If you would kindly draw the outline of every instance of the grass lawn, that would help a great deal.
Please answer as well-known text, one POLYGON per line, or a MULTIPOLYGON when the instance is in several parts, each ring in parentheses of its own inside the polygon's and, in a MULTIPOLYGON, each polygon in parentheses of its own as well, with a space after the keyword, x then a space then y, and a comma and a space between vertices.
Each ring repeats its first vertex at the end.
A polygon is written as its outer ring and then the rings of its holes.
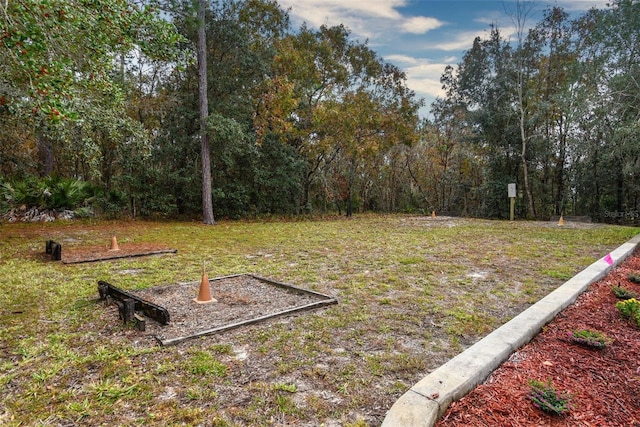
POLYGON ((554 223, 489 221, 465 219, 366 215, 348 219, 253 222, 219 222, 215 227, 185 222, 72 222, 40 224, 1 224, 0 234, 0 425, 89 425, 320 426, 378 426, 394 401, 419 379, 562 284, 566 280, 639 232, 638 228, 590 224, 558 226, 554 223), (331 295, 340 301, 337 305, 166 347, 122 325, 98 299, 97 280, 105 280, 127 291, 200 279, 204 260, 210 278, 247 272, 331 295), (178 250, 177 254, 68 265, 44 258, 45 241, 52 239, 69 248, 107 245, 115 233, 121 246, 131 243, 156 243, 178 250))

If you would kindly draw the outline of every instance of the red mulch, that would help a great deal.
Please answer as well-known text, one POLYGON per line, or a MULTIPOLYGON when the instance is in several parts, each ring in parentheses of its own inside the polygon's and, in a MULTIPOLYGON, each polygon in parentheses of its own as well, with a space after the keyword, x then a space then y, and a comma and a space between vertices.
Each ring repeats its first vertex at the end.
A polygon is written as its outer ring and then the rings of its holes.
POLYGON ((603 279, 595 283, 570 306, 564 310, 529 343, 516 352, 483 383, 462 399, 452 404, 437 426, 441 427, 514 426, 542 425, 547 426, 640 426, 640 328, 622 317, 615 305, 618 300, 610 289, 617 284, 640 294, 640 285, 628 281, 627 274, 640 272, 640 251, 623 262, 603 279), (530 387, 527 382, 532 379, 544 382, 551 381, 556 390, 569 392, 573 396, 571 412, 562 416, 550 415, 534 407, 528 398, 530 387), (568 340, 568 332, 580 329, 599 330, 616 341, 601 350, 581 346, 568 340))

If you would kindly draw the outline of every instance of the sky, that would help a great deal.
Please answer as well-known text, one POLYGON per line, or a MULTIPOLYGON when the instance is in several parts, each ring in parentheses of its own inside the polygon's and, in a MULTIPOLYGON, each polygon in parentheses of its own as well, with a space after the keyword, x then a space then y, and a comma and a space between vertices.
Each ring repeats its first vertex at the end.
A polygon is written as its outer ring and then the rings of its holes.
MULTIPOLYGON (((344 24, 351 32, 354 40, 365 42, 385 60, 397 66, 406 73, 408 85, 419 98, 424 98, 425 105, 420 112, 421 116, 426 117, 432 103, 437 96, 443 95, 439 79, 447 65, 455 65, 461 62, 464 52, 471 48, 475 36, 487 38, 491 23, 496 25, 505 38, 513 37, 515 28, 512 19, 515 3, 511 1, 477 0, 277 0, 282 7, 289 10, 293 28, 297 28, 304 22, 314 29, 324 24, 329 26, 344 24)), ((538 0, 533 3, 533 15, 526 23, 533 26, 541 20, 543 11, 548 7, 556 5, 563 8, 574 17, 582 14, 592 7, 604 8, 608 0, 538 0)))

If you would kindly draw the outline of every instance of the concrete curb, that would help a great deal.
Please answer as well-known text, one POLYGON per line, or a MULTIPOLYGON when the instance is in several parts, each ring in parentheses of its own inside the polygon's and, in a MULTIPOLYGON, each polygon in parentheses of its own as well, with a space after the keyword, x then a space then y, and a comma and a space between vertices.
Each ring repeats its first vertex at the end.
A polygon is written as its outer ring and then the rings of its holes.
POLYGON ((639 234, 610 253, 613 262, 611 266, 602 258, 589 266, 548 295, 496 330, 422 379, 397 400, 388 412, 381 427, 433 427, 452 402, 463 397, 481 383, 514 352, 529 341, 562 310, 571 304, 593 283, 603 278, 609 271, 631 255, 640 242, 639 234))

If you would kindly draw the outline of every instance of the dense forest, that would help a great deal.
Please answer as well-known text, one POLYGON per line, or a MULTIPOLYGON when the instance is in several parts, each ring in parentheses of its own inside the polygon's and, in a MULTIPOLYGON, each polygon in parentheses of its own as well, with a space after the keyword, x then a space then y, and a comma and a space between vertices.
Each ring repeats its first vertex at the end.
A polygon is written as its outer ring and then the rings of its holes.
POLYGON ((532 4, 518 1, 511 15, 518 35, 509 39, 494 25, 486 38, 477 37, 457 66, 444 69, 441 81, 446 94, 431 105, 430 119, 418 117, 423 103, 407 85, 406 75, 341 26, 291 28, 288 13, 273 0, 184 0, 160 1, 95 0, 0 1, 0 213, 31 206, 113 216, 203 218, 209 224, 220 218, 323 213, 390 212, 440 213, 493 218, 509 217, 507 183, 517 183, 516 217, 543 220, 555 215, 586 215, 597 221, 637 222, 640 211, 640 2, 633 0, 614 0, 607 8, 593 9, 574 20, 558 6, 545 10, 540 22, 530 22, 532 4))

